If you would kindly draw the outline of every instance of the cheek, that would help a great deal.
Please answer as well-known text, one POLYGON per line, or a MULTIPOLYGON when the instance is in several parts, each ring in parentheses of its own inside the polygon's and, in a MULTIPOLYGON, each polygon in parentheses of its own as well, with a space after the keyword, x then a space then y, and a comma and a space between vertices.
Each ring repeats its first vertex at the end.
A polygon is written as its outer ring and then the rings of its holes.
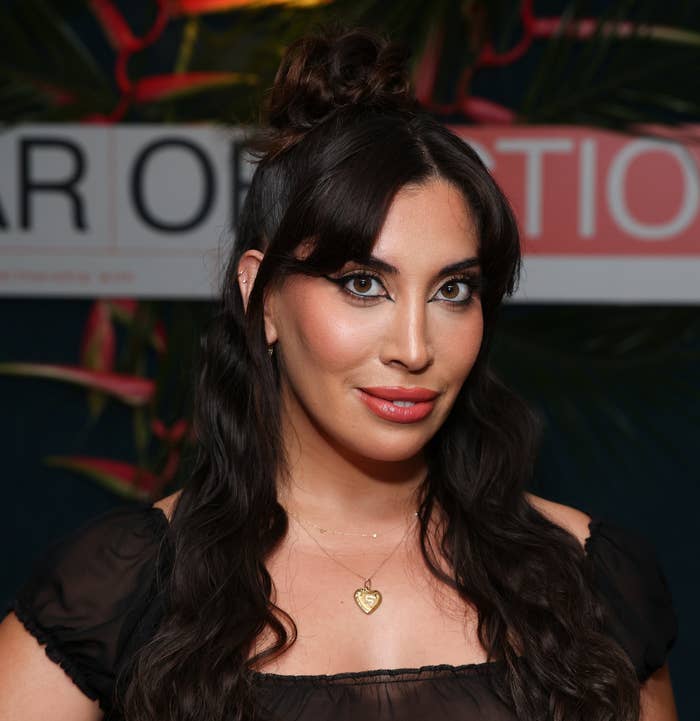
POLYGON ((474 308, 462 322, 454 322, 443 325, 438 336, 438 352, 443 361, 442 365, 445 373, 461 384, 469 374, 477 358, 483 338, 483 319, 479 308, 474 308))
POLYGON ((313 367, 320 372, 340 372, 351 369, 372 351, 376 351, 377 340, 381 333, 380 325, 367 318, 360 324, 357 317, 357 311, 341 303, 334 302, 328 293, 316 292, 301 282, 289 288, 287 293, 279 330, 280 338, 288 365, 302 360, 306 368, 313 367))

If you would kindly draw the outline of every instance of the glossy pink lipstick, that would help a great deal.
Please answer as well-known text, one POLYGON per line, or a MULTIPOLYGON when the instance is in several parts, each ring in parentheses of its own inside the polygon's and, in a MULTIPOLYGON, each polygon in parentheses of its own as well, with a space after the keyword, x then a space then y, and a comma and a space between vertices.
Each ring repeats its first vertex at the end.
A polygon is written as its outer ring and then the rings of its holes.
POLYGON ((411 423, 419 421, 429 415, 434 406, 434 401, 438 393, 429 389, 421 388, 379 387, 358 388, 361 399, 369 409, 379 417, 388 420, 399 423, 411 423))

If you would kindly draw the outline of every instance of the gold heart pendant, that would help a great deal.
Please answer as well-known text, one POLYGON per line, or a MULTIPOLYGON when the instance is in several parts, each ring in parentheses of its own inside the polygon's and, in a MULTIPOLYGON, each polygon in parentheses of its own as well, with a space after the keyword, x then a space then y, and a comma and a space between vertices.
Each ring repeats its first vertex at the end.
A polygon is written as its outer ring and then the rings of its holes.
POLYGON ((370 614, 377 610, 381 603, 382 599, 381 593, 375 589, 370 589, 363 587, 356 590, 354 595, 354 599, 359 608, 366 614, 370 614))

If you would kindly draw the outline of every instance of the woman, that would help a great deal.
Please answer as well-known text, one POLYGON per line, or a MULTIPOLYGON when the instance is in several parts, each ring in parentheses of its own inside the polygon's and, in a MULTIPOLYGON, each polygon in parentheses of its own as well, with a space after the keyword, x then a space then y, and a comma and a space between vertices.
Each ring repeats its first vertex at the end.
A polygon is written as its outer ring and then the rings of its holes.
POLYGON ((497 307, 516 284, 520 258, 517 228, 509 205, 472 149, 414 106, 401 52, 365 31, 305 38, 287 50, 269 99, 269 125, 223 285, 223 304, 206 339, 195 423, 200 450, 194 475, 179 495, 102 515, 56 546, 19 594, 0 634, 0 719, 59 719, 198 720, 251 719, 381 719, 637 721, 657 721, 677 719, 665 660, 676 630, 666 585, 647 545, 614 526, 524 492, 533 465, 535 433, 528 410, 488 369, 488 353, 497 307))

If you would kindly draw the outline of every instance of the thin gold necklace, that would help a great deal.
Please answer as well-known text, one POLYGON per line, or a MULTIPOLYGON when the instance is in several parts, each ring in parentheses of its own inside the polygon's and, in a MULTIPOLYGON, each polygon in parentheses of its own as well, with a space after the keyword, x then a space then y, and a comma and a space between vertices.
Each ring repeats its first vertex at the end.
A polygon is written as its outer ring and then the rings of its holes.
MULTIPOLYGON (((409 523, 402 537, 386 558, 382 562, 374 571, 373 573, 366 577, 358 573, 336 558, 322 546, 296 515, 288 512, 323 553, 336 563, 364 581, 363 585, 359 588, 355 590, 353 598, 356 604, 367 616, 378 609, 382 601, 382 595, 378 589, 373 589, 371 586, 372 579, 394 554, 398 548, 403 542, 407 536, 413 524, 409 523)), ((414 519, 418 516, 418 512, 414 512, 414 519)))
MULTIPOLYGON (((287 513, 299 522, 303 522, 306 526, 310 526, 319 530, 323 534, 328 534, 345 536, 366 537, 374 539, 380 538, 383 535, 388 534, 400 527, 403 523, 397 525, 381 533, 375 532, 368 533, 344 532, 330 529, 324 526, 320 526, 306 519, 302 519, 296 514, 288 509, 285 509, 287 513)), ((417 516, 417 511, 412 513, 417 516)))

